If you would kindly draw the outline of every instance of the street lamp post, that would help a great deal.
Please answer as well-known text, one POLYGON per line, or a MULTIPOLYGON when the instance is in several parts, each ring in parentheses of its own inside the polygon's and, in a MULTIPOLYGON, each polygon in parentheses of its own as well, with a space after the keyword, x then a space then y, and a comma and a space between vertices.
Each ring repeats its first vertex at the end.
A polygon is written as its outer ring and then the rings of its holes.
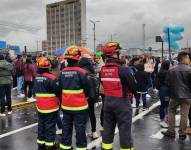
POLYGON ((186 40, 187 44, 187 48, 189 48, 189 39, 186 40))
POLYGON ((95 51, 96 48, 96 23, 101 22, 99 21, 95 21, 91 20, 89 21, 93 24, 94 38, 94 53, 96 50, 95 51))
POLYGON ((37 54, 39 50, 39 45, 38 47, 39 41, 37 39, 37 54))
POLYGON ((111 43, 113 41, 113 37, 117 35, 116 32, 115 34, 111 34, 111 43))

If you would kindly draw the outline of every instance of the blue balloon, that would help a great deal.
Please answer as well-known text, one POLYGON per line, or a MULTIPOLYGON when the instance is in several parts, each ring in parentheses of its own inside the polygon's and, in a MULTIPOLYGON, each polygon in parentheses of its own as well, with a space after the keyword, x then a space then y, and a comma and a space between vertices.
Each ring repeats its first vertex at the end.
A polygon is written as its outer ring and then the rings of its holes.
POLYGON ((170 46, 171 48, 176 50, 181 48, 178 42, 179 41, 183 39, 183 37, 181 33, 184 32, 184 26, 180 25, 167 25, 169 26, 165 26, 163 29, 164 34, 163 39, 163 40, 169 44, 169 40, 168 35, 170 35, 170 46))
POLYGON ((180 49, 180 46, 178 42, 171 42, 171 48, 174 49, 180 49))
POLYGON ((172 33, 176 34, 182 32, 184 32, 184 26, 180 25, 171 25, 164 27, 163 31, 164 33, 168 33, 168 30, 172 33))
MULTIPOLYGON (((170 40, 171 42, 176 41, 182 40, 183 38, 183 37, 180 33, 176 34, 172 34, 171 32, 170 36, 170 40)), ((164 34, 163 39, 166 43, 167 42, 169 41, 168 36, 168 34, 164 34)))
POLYGON ((177 34, 176 33, 184 32, 184 27, 180 25, 178 26, 174 26, 170 27, 170 32, 177 34))

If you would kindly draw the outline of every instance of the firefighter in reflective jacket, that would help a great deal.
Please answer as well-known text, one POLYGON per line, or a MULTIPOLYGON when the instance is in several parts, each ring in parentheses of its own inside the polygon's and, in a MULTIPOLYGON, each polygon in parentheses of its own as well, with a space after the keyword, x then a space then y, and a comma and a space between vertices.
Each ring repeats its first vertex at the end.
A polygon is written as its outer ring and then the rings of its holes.
POLYGON ((38 73, 35 78, 34 85, 34 90, 36 97, 36 103, 38 114, 38 137, 37 141, 38 147, 39 150, 54 150, 55 148, 56 125, 57 121, 57 115, 59 108, 59 102, 58 97, 59 93, 58 93, 57 78, 55 75, 49 73, 50 63, 47 58, 43 57, 38 65, 38 73))
POLYGON ((63 111, 63 131, 62 138, 60 146, 60 149, 64 150, 68 150, 72 149, 72 137, 73 125, 75 126, 76 136, 76 150, 87 150, 86 132, 85 132, 88 113, 88 100, 87 102, 89 91, 89 83, 87 73, 87 71, 79 67, 78 66, 78 62, 81 56, 81 54, 77 47, 73 47, 72 49, 67 50, 65 55, 65 59, 67 59, 68 65, 62 72, 59 79, 59 82, 62 89, 62 102, 61 106, 63 111))
POLYGON ((107 43, 105 47, 103 48, 104 54, 106 58, 106 62, 105 66, 102 67, 100 74, 101 81, 104 89, 105 100, 104 107, 104 126, 103 124, 104 129, 102 137, 103 142, 102 143, 102 150, 112 150, 113 148, 113 141, 115 130, 116 124, 118 125, 119 131, 120 142, 121 150, 133 150, 133 142, 131 134, 132 116, 132 110, 130 100, 128 100, 128 92, 129 90, 136 94, 136 82, 133 77, 130 73, 128 69, 128 68, 122 66, 122 65, 119 59, 119 50, 121 49, 119 43, 115 42, 109 42, 111 43, 107 43))

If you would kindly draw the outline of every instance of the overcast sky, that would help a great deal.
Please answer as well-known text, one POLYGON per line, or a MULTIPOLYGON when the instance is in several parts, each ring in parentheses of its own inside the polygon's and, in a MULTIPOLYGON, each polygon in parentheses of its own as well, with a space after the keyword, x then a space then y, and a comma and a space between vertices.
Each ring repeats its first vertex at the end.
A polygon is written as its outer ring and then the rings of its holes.
MULTIPOLYGON (((191 0, 87 0, 87 29, 88 47, 93 49, 93 37, 92 24, 88 21, 91 19, 101 21, 96 25, 97 39, 97 44, 101 42, 105 42, 109 40, 113 33, 113 40, 120 41, 124 48, 133 47, 142 47, 142 24, 145 23, 146 25, 146 36, 147 46, 156 47, 161 45, 159 44, 155 44, 154 40, 156 35, 162 34, 162 29, 165 25, 172 24, 180 24, 184 25, 185 29, 184 35, 185 39, 181 42, 184 47, 186 43, 186 39, 190 39, 189 44, 191 47, 191 10, 190 8, 191 4, 191 0)), ((31 50, 35 51, 37 46, 37 40, 39 41, 39 45, 41 45, 40 41, 46 39, 46 8, 45 10, 46 3, 56 0, 1 0, 0 11, 0 40, 7 40, 11 44, 17 44, 21 46, 27 45, 31 50), (12 25, 7 26, 10 22, 12 25)))

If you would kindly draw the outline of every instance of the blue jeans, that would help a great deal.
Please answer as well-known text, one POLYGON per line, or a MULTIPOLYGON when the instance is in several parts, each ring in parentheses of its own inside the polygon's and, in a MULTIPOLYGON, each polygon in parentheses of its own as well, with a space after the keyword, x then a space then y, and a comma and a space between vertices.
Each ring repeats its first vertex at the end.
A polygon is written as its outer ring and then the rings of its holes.
POLYGON ((86 127, 87 118, 88 114, 88 111, 76 112, 63 111, 63 125, 62 136, 61 145, 70 147, 72 143, 72 139, 73 125, 74 124, 76 132, 76 147, 79 148, 86 148, 87 146, 86 131, 85 133, 86 127))
POLYGON ((24 76, 19 76, 21 77, 17 77, 17 93, 18 95, 23 93, 24 81, 24 76))
POLYGON ((161 87, 160 87, 159 91, 160 103, 161 101, 160 110, 160 119, 163 120, 164 120, 165 116, 165 115, 167 111, 168 103, 170 102, 167 102, 165 98, 168 96, 169 96, 169 92, 168 87, 164 86, 163 86, 161 87))

